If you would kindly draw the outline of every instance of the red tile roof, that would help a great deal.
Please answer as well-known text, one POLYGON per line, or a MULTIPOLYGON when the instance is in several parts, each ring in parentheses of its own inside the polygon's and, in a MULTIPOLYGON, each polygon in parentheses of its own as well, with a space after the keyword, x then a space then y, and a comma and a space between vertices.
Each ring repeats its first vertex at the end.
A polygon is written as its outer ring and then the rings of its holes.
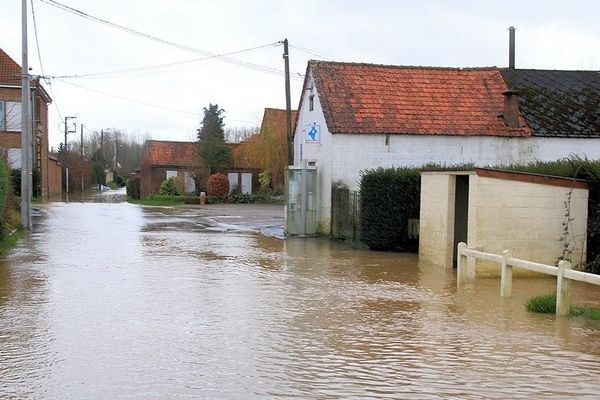
POLYGON ((16 62, 7 54, 0 48, 0 84, 15 85, 21 85, 21 66, 16 62))
POLYGON ((148 165, 154 167, 164 167, 185 168, 198 165, 199 159, 196 142, 183 142, 169 141, 147 140, 144 146, 142 164, 148 165))
POLYGON ((449 68, 389 66, 381 65, 310 61, 307 69, 312 73, 329 131, 333 133, 348 133, 371 134, 379 133, 400 134, 487 136, 530 136, 531 132, 523 120, 520 128, 507 128, 502 119, 504 97, 502 93, 508 89, 498 68, 467 69, 449 68))
MULTIPOLYGON (((286 109, 265 108, 261 126, 261 134, 265 134, 265 131, 272 130, 274 134, 278 137, 287 137, 286 116, 286 109)), ((291 120, 292 130, 295 125, 297 114, 297 110, 291 110, 291 120)))

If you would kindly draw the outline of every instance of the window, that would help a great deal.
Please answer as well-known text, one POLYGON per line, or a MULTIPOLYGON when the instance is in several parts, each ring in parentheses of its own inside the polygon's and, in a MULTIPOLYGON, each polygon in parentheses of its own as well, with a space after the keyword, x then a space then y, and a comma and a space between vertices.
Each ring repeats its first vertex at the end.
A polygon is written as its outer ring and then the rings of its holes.
POLYGON ((309 98, 309 111, 313 111, 314 109, 314 95, 310 95, 309 98))
POLYGON ((21 131, 21 102, 4 102, 4 130, 8 131, 19 132, 21 131))
POLYGON ((168 179, 172 177, 177 178, 178 172, 179 171, 173 170, 167 170, 166 173, 166 179, 168 179))
POLYGON ((0 131, 4 131, 5 130, 4 117, 5 113, 4 112, 4 102, 0 101, 0 131))

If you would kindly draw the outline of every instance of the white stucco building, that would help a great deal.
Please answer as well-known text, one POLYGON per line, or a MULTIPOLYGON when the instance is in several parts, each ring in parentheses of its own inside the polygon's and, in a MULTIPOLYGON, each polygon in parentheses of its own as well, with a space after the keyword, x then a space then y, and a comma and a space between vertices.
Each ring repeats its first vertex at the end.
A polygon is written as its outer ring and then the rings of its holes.
POLYGON ((563 71, 509 70, 494 68, 460 69, 454 68, 406 67, 363 64, 310 61, 308 65, 294 133, 294 162, 298 167, 304 159, 317 167, 318 181, 317 225, 320 234, 330 235, 332 185, 343 184, 354 190, 359 189, 361 171, 378 167, 421 166, 430 163, 446 165, 469 163, 479 166, 496 166, 513 163, 526 163, 538 160, 555 160, 575 154, 593 159, 600 159, 600 73, 592 71, 563 71), (509 79, 513 88, 521 91, 509 90, 509 79))

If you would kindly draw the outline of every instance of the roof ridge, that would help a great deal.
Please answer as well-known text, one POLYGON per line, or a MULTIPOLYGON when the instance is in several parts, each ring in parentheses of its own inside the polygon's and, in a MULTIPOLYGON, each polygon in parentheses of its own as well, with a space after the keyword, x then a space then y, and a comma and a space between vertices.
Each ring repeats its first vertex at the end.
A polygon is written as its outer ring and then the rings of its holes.
POLYGON ((193 144, 197 142, 195 141, 187 141, 169 140, 162 140, 152 139, 148 139, 144 141, 147 142, 151 142, 170 143, 176 143, 193 144))
POLYGON ((354 66, 375 67, 379 67, 399 69, 418 69, 441 70, 458 71, 483 70, 497 70, 502 69, 496 66, 468 67, 451 67, 429 66, 407 65, 377 64, 379 63, 351 62, 335 61, 313 60, 309 60, 308 62, 310 66, 317 65, 343 65, 354 66))
MULTIPOLYGON (((594 70, 574 69, 573 70, 569 69, 565 70, 561 69, 552 69, 532 68, 516 68, 515 71, 520 71, 553 72, 581 72, 600 73, 600 70, 594 70)), ((507 71, 511 69, 508 67, 501 67, 500 70, 505 71, 507 71)))

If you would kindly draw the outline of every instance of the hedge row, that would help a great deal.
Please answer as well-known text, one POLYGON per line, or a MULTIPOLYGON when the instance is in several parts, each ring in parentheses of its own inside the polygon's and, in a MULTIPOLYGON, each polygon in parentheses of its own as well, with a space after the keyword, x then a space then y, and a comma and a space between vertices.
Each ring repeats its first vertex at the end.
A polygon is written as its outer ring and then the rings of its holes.
POLYGON ((4 241, 8 232, 7 204, 9 192, 12 190, 12 187, 10 179, 10 173, 8 168, 4 160, 0 157, 0 242, 4 241))
POLYGON ((360 209, 361 241, 372 250, 386 250, 408 252, 418 251, 418 239, 408 239, 408 220, 412 218, 419 219, 420 203, 420 174, 417 168, 379 168, 374 170, 363 171, 360 186, 360 209))

